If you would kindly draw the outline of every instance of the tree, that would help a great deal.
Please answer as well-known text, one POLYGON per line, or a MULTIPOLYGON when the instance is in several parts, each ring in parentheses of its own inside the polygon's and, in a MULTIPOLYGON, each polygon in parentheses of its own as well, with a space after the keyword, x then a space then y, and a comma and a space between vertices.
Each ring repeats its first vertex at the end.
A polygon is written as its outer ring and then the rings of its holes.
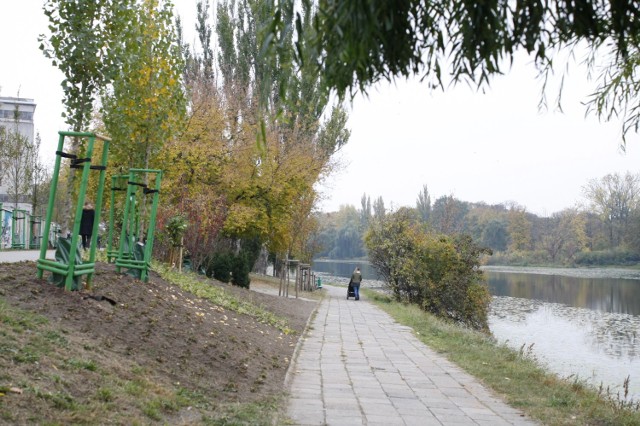
MULTIPOLYGON (((261 29, 271 18, 275 8, 272 3, 244 0, 237 2, 219 2, 217 12, 216 30, 219 50, 216 66, 222 78, 220 91, 225 121, 224 146, 234 153, 233 166, 223 176, 229 206, 225 229, 228 236, 237 237, 252 234, 267 242, 272 251, 284 253, 297 244, 296 224, 301 224, 299 215, 311 216, 313 205, 307 201, 316 199, 314 185, 321 177, 332 170, 331 156, 347 142, 350 134, 346 128, 347 114, 338 104, 333 107, 330 114, 324 116, 329 99, 321 90, 316 68, 303 66, 295 71, 278 60, 261 60, 260 53, 263 42, 261 29), (257 107, 263 101, 267 110, 257 107)), ((304 3, 303 8, 304 19, 299 24, 311 31, 311 4, 304 3)), ((199 24, 201 42, 207 43, 206 26, 199 24)), ((293 41, 290 36, 283 40, 283 50, 290 50, 293 41)))
POLYGON ((372 217, 372 211, 371 200, 369 196, 364 193, 361 199, 361 208, 360 212, 361 218, 360 217, 361 228, 363 231, 367 229, 372 217))
POLYGON ((360 222, 360 216, 356 208, 351 205, 342 205, 336 215, 336 233, 335 237, 334 250, 330 253, 330 257, 340 259, 355 258, 364 255, 362 236, 360 222))
POLYGON ((509 235, 508 236, 506 220, 499 218, 495 218, 488 221, 483 229, 481 236, 481 243, 485 246, 490 248, 494 251, 505 251, 507 247, 509 235))
MULTIPOLYGON (((623 120, 623 139, 629 129, 637 131, 640 124, 640 103, 637 95, 639 83, 636 70, 640 55, 640 3, 632 1, 606 1, 526 0, 479 2, 452 0, 389 2, 385 0, 358 2, 347 0, 319 0, 312 37, 298 36, 297 49, 288 54, 299 63, 316 62, 327 91, 335 90, 342 99, 348 92, 352 97, 359 90, 364 92, 377 81, 419 75, 431 87, 444 87, 450 82, 464 81, 482 87, 488 85, 492 76, 504 74, 520 50, 530 55, 545 80, 559 62, 557 53, 564 48, 571 50, 577 46, 586 46, 590 51, 589 74, 604 69, 588 110, 595 111, 602 118, 609 119, 620 114, 623 120), (595 59, 599 51, 604 51, 611 60, 609 64, 599 64, 595 59), (299 44, 310 43, 310 48, 300 49, 299 44), (308 50, 315 52, 311 57, 303 55, 308 50)), ((264 50, 269 55, 281 55, 282 40, 290 33, 292 25, 285 17, 291 16, 297 3, 293 0, 278 1, 280 11, 274 14, 268 29, 270 36, 264 50)))
POLYGON ((121 34, 123 51, 127 59, 113 78, 113 84, 102 89, 102 109, 104 124, 113 141, 110 156, 112 162, 125 168, 150 168, 150 162, 158 166, 157 157, 166 142, 174 138, 182 131, 186 110, 185 100, 181 82, 184 65, 172 20, 173 15, 171 3, 167 0, 143 0, 133 6, 131 24, 121 34))
POLYGON ((474 244, 469 236, 448 236, 427 232, 412 209, 402 208, 380 219, 375 219, 366 235, 365 240, 370 262, 385 281, 386 285, 396 299, 416 304, 424 310, 439 316, 459 322, 481 330, 487 330, 487 314, 490 295, 479 268, 480 255, 490 252, 474 244))
POLYGON ((31 187, 30 191, 31 195, 32 214, 37 215, 41 209, 41 203, 43 205, 49 194, 47 182, 49 181, 49 172, 41 160, 39 155, 41 143, 41 138, 39 133, 37 133, 33 147, 34 154, 31 159, 32 174, 31 187))
MULTIPOLYGON (((445 0, 430 2, 419 0, 390 3, 383 0, 364 2, 353 2, 346 0, 320 0, 314 29, 317 36, 310 41, 317 52, 323 52, 320 63, 327 87, 335 88, 340 95, 358 88, 362 90, 368 85, 379 80, 420 73, 426 77, 430 77, 433 85, 440 85, 443 72, 447 67, 454 80, 466 78, 481 84, 488 81, 489 76, 501 73, 517 50, 522 49, 535 56, 536 62, 543 66, 551 61, 555 50, 563 46, 572 46, 584 40, 595 47, 610 41, 612 53, 623 60, 627 59, 640 38, 640 9, 635 2, 602 2, 588 1, 578 4, 557 0, 544 3, 533 0, 482 3, 445 0)), ((295 2, 288 0, 279 3, 282 12, 274 16, 270 29, 273 35, 273 44, 277 44, 287 31, 285 16, 291 15, 295 2)))
MULTIPOLYGON (((623 57, 612 55, 609 63, 599 67, 601 71, 597 79, 598 86, 587 102, 588 112, 593 112, 602 119, 609 121, 615 118, 620 118, 622 122, 622 134, 623 142, 621 146, 624 150, 626 142, 626 136, 631 129, 637 134, 640 126, 640 81, 637 74, 637 70, 640 63, 640 49, 636 46, 630 46, 630 55, 623 57)), ((595 60, 591 59, 588 63, 593 64, 595 60)), ((592 64, 591 69, 596 67, 592 64)))
POLYGON ((209 7, 207 2, 198 1, 196 26, 201 52, 190 51, 182 41, 178 42, 187 65, 184 76, 188 98, 188 118, 184 133, 163 149, 164 161, 172 167, 166 176, 167 194, 174 205, 173 215, 181 213, 180 209, 187 208, 190 223, 197 221, 186 233, 194 235, 194 243, 187 242, 195 263, 206 266, 215 252, 231 252, 236 256, 247 245, 265 248, 281 257, 312 258, 311 250, 317 250, 316 221, 314 212, 317 196, 314 184, 332 171, 332 155, 348 141, 347 114, 337 104, 329 111, 328 99, 318 88, 317 70, 303 67, 293 70, 273 61, 261 61, 259 54, 263 40, 261 29, 274 10, 269 2, 242 0, 217 2, 215 25, 209 26, 209 7), (258 108, 262 99, 266 99, 267 110, 258 108), (212 37, 217 41, 216 56, 211 45, 212 37))
POLYGON ((462 232, 464 225, 464 218, 468 211, 468 203, 456 199, 453 195, 439 197, 434 203, 430 214, 431 218, 430 222, 434 229, 438 232, 446 234, 453 234, 462 232))
MULTIPOLYGON (((89 123, 98 91, 110 83, 122 64, 121 34, 130 27, 132 16, 131 11, 135 0, 46 0, 43 11, 49 20, 49 28, 51 32, 48 36, 39 35, 40 47, 46 57, 52 60, 53 65, 58 67, 64 74, 62 85, 64 96, 65 113, 67 124, 75 131, 86 131, 89 123)), ((72 153, 77 153, 78 146, 74 145, 71 149, 72 153)))
POLYGON ((638 208, 640 201, 640 174, 633 174, 628 172, 623 176, 617 173, 607 175, 599 179, 593 179, 583 188, 583 192, 595 213, 599 215, 608 228, 609 243, 612 248, 622 243, 627 235, 632 212, 638 208))
POLYGON ((513 204, 508 213, 508 222, 507 229, 510 237, 509 250, 513 252, 530 250, 532 248, 531 235, 531 221, 529 220, 526 208, 513 204))
MULTIPOLYGON (((136 0, 47 0, 44 5, 44 12, 48 19, 50 35, 39 35, 40 47, 46 57, 61 70, 64 76, 62 83, 66 121, 73 131, 83 132, 88 130, 97 93, 111 82, 124 61, 121 35, 132 25, 132 6, 136 0)), ((70 173, 67 180, 66 200, 73 200, 75 175, 70 173)), ((74 155, 81 155, 81 138, 72 138, 68 151, 74 155)), ((69 203, 64 203, 61 220, 69 227, 70 213, 69 203)))
POLYGON ((431 211, 431 197, 429 193, 427 185, 425 184, 420 192, 416 201, 416 208, 420 216, 422 222, 428 222, 430 217, 431 211))
POLYGON ((385 216, 386 212, 386 211, 383 198, 380 196, 374 201, 373 206, 373 217, 376 219, 381 219, 385 216))

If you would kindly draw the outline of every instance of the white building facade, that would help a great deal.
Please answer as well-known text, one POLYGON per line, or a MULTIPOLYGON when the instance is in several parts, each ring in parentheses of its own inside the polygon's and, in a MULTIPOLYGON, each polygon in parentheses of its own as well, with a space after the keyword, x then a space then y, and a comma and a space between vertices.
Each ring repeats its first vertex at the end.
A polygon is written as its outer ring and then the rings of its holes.
MULTIPOLYGON (((10 248, 18 241, 22 248, 29 248, 30 232, 33 227, 32 221, 30 216, 32 208, 31 204, 27 202, 26 198, 19 200, 17 206, 8 194, 8 186, 4 174, 4 170, 0 170, 0 249, 10 248), (15 217, 13 213, 17 210, 15 217)), ((35 136, 34 119, 36 104, 33 99, 12 97, 0 97, 0 131, 17 133, 27 138, 33 144, 35 136)))

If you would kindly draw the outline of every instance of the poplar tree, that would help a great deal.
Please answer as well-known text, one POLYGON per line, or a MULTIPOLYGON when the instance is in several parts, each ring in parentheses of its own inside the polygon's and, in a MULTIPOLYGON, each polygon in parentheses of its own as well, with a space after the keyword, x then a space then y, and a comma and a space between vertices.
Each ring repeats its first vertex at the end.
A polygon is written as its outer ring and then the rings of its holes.
POLYGON ((148 169, 151 163, 158 168, 158 155, 167 142, 177 136, 181 132, 186 112, 186 104, 181 81, 184 69, 184 65, 173 20, 173 12, 171 2, 167 0, 142 0, 132 8, 131 25, 122 33, 122 47, 126 58, 118 72, 113 77, 113 83, 102 90, 102 117, 107 131, 113 140, 110 157, 113 163, 122 166, 126 169, 133 167, 148 169))

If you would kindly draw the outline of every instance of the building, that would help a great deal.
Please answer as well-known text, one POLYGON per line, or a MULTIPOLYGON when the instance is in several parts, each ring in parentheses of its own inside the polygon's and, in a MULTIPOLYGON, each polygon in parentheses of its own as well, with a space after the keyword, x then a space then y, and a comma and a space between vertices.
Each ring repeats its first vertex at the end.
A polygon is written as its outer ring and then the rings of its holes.
MULTIPOLYGON (((32 144, 35 138, 34 121, 34 116, 36 105, 33 99, 12 97, 0 97, 0 128, 4 128, 6 132, 13 131, 27 137, 32 144)), ((9 199, 7 184, 4 178, 4 171, 0 169, 0 202, 5 204, 14 201, 9 199)), ((30 209, 30 205, 24 203, 20 203, 19 208, 30 209)))
MULTIPOLYGON (((17 207, 8 194, 8 182, 6 182, 4 170, 0 169, 0 249, 5 249, 17 245, 21 248, 29 248, 29 235, 33 233, 33 221, 30 216, 31 210, 31 204, 27 203, 25 199, 19 200, 17 207)), ((32 144, 35 138, 34 123, 34 116, 36 105, 33 99, 10 97, 0 97, 0 131, 9 132, 15 132, 27 137, 32 144)))

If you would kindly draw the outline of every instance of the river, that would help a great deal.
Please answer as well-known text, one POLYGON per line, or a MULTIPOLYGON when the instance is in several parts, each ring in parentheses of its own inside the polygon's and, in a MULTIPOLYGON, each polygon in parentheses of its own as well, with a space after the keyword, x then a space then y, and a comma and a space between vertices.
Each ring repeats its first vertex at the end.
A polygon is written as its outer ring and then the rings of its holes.
MULTIPOLYGON (((489 328, 496 339, 515 349, 526 348, 527 353, 547 368, 562 377, 576 378, 597 387, 602 385, 613 393, 623 395, 623 382, 629 377, 629 398, 640 400, 640 271, 620 269, 518 268, 512 267, 484 267, 484 271, 492 297, 489 315, 489 328)), ((374 269, 366 262, 338 261, 314 261, 313 268, 323 281, 345 284, 356 265, 361 267, 365 286, 375 288, 384 287, 374 269)))

